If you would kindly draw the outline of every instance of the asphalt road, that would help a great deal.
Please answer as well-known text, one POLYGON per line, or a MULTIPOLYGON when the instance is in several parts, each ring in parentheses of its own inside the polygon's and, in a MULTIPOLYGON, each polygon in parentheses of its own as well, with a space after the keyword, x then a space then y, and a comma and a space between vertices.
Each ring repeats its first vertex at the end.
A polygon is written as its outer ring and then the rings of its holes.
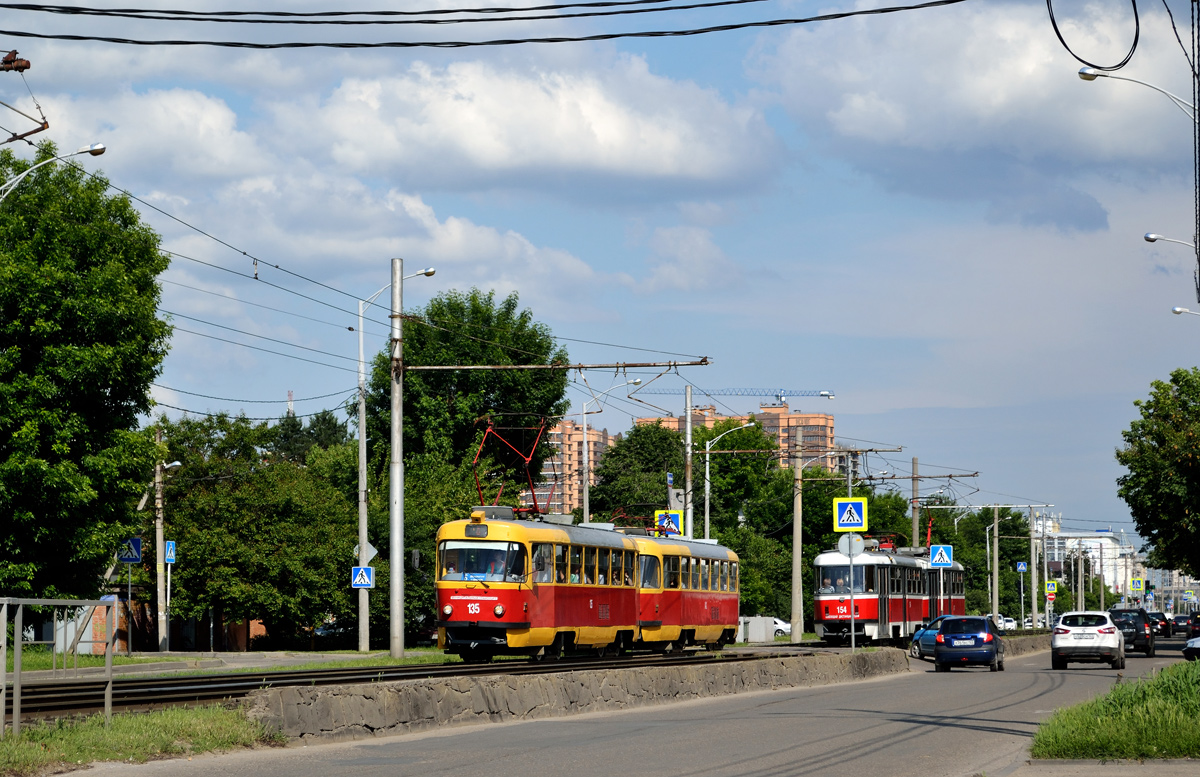
MULTIPOLYGON (((384 777, 453 775, 599 777, 658 774, 698 777, 781 777, 785 775, 874 775, 931 777, 985 774, 1000 777, 1023 765, 1036 724, 1060 706, 1071 705, 1107 691, 1119 676, 1105 665, 1072 664, 1068 671, 1051 671, 1048 651, 1010 659, 1004 673, 968 668, 937 675, 929 662, 915 662, 908 674, 865 682, 732 696, 616 713, 603 713, 544 721, 449 728, 424 734, 282 749, 258 750, 141 765, 103 764, 95 769, 107 777, 178 775, 205 777, 235 773, 267 777, 384 777)), ((1154 660, 1132 653, 1123 676, 1128 679, 1181 660, 1182 639, 1163 641, 1154 660)))

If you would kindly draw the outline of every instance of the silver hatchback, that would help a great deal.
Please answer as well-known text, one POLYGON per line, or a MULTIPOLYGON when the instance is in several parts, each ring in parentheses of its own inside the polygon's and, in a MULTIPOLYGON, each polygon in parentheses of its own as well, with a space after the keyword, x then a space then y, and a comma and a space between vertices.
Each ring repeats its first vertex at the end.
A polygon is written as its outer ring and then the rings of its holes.
POLYGON ((1063 614, 1053 630, 1051 638, 1052 668, 1058 670, 1067 668, 1068 662, 1099 662, 1108 663, 1115 669, 1123 669, 1125 665, 1125 646, 1123 632, 1112 620, 1109 613, 1101 611, 1077 611, 1063 614))

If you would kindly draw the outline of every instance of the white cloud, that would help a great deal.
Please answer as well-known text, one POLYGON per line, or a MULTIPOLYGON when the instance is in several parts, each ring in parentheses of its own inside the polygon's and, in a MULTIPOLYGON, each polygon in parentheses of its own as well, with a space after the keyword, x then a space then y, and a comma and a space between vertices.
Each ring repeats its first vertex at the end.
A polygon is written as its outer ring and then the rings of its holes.
POLYGON ((639 292, 648 294, 669 291, 689 292, 712 289, 720 285, 736 285, 741 279, 740 271, 715 242, 708 230, 689 226, 656 228, 649 242, 657 257, 652 262, 650 276, 636 287, 639 292))

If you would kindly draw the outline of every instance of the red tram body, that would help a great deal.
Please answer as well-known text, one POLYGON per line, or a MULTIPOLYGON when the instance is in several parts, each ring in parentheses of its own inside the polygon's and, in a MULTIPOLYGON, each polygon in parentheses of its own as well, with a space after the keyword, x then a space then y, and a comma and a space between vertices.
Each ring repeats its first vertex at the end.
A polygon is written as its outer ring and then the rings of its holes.
POLYGON ((932 569, 926 548, 880 548, 878 541, 866 540, 867 550, 854 557, 852 581, 850 575, 850 559, 835 549, 819 554, 815 561, 814 625, 818 637, 829 642, 850 641, 851 597, 854 610, 854 627, 856 642, 910 636, 918 625, 944 614, 965 615, 964 576, 963 566, 955 561, 949 569, 932 569))
POLYGON ((438 533, 437 623, 439 647, 468 661, 486 661, 499 654, 557 658, 565 652, 593 651, 600 656, 637 648, 668 651, 701 644, 716 649, 735 640, 738 622, 738 561, 735 553, 716 544, 633 535, 634 530, 615 530, 609 524, 562 525, 540 520, 515 519, 510 508, 476 507, 470 519, 443 524, 438 533))

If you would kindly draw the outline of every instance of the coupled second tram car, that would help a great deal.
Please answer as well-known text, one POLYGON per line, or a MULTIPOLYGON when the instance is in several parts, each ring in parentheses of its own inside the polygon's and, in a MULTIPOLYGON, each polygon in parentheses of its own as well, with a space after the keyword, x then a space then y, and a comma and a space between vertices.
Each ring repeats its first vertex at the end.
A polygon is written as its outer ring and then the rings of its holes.
POLYGON ((851 559, 836 550, 820 553, 815 560, 814 624, 818 638, 831 643, 849 642, 851 626, 851 601, 853 601, 855 640, 864 641, 911 636, 917 627, 940 615, 965 615, 964 567, 956 562, 947 569, 931 568, 927 548, 882 548, 877 540, 867 539, 865 551, 851 559))
POLYGON ((444 523, 437 535, 437 592, 439 647, 472 663, 503 655, 524 655, 536 659, 553 659, 570 652, 604 656, 635 649, 671 652, 693 645, 716 649, 735 641, 738 624, 738 556, 720 544, 652 536, 603 524, 573 525, 515 518, 510 507, 474 507, 469 519, 444 523))

